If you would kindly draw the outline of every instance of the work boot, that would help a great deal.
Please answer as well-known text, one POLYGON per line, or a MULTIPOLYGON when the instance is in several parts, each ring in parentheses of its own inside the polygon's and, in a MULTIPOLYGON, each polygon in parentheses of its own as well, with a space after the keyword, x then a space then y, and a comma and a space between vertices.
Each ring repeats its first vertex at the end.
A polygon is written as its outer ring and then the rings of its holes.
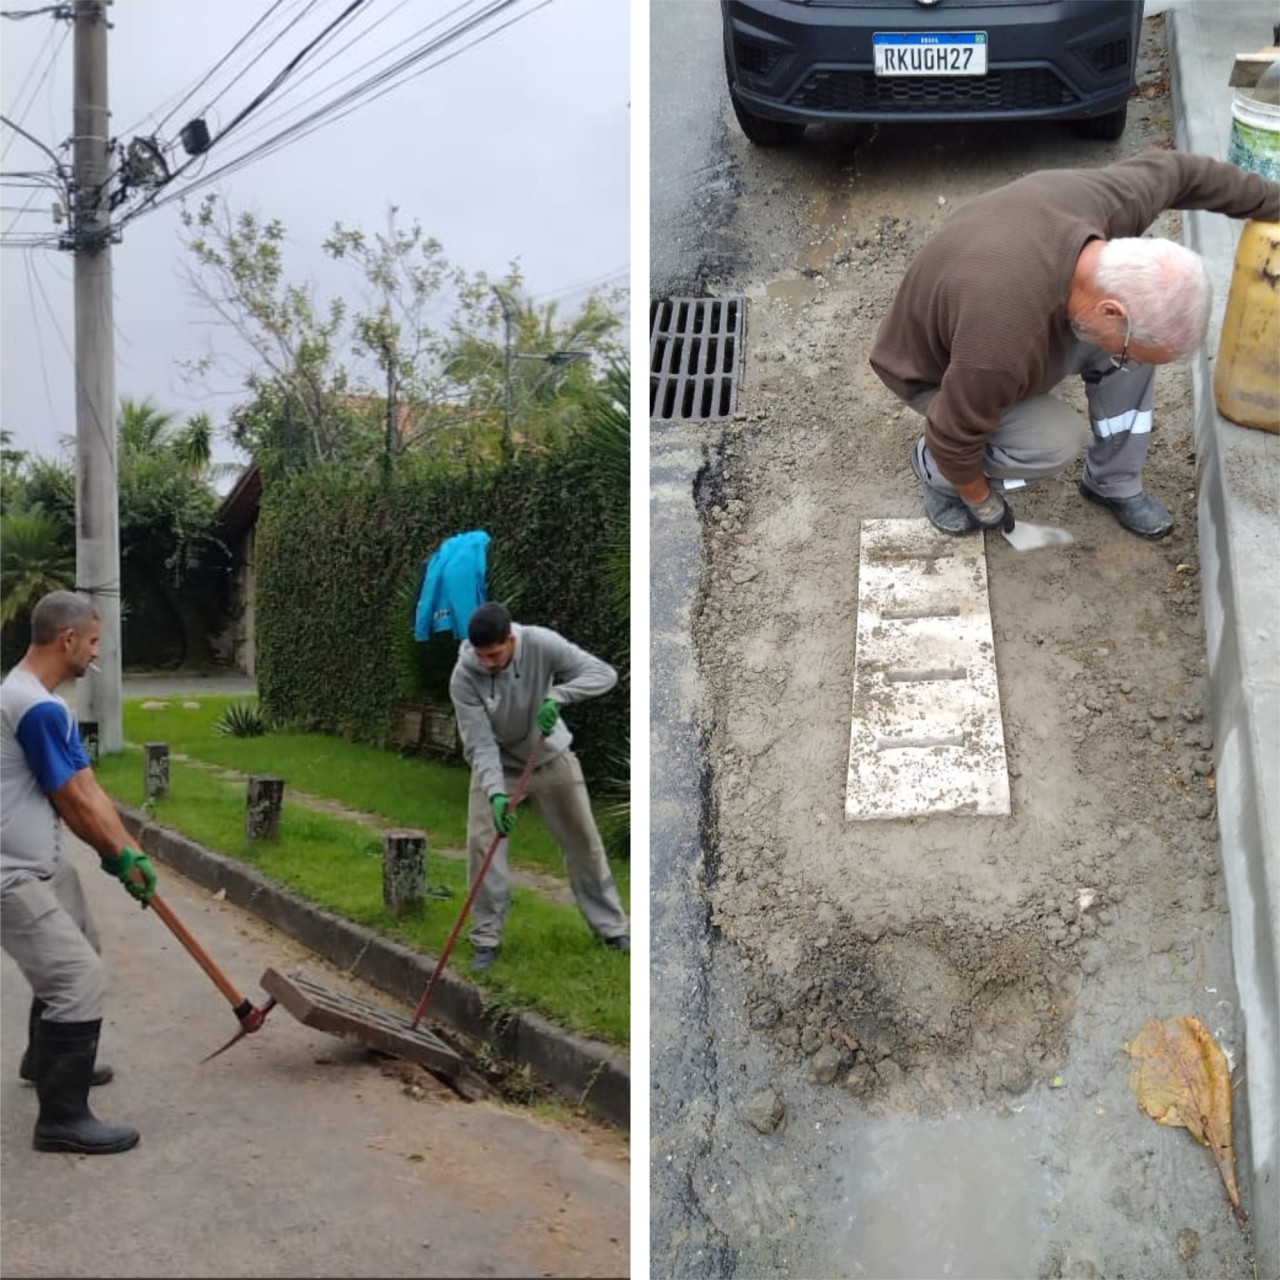
MULTIPOLYGON (((39 1064, 37 1059, 38 1037, 38 1025, 47 1006, 41 999, 33 998, 29 1015, 29 1034, 28 1045, 21 1059, 19 1071, 20 1077, 23 1081, 34 1084, 36 1080, 39 1064)), ((113 1079, 114 1073, 112 1068, 105 1064, 95 1064, 90 1084, 94 1086, 104 1085, 113 1079)))
POLYGON ((96 1118, 89 1108, 87 1100, 92 1077, 101 1023, 101 1019, 82 1022, 51 1022, 43 1019, 38 1023, 36 1060, 38 1065, 36 1084, 41 1109, 34 1130, 33 1146, 38 1151, 66 1152, 81 1154, 108 1154, 126 1151, 137 1145, 140 1136, 137 1130, 128 1126, 106 1124, 96 1118))
POLYGON ((629 936, 625 934, 607 938, 603 940, 606 947, 620 952, 627 953, 631 952, 631 945, 629 936))
POLYGON ((946 493, 933 487, 926 478, 922 456, 923 440, 918 440, 911 450, 910 460, 913 471, 921 483, 925 512, 930 522, 941 531, 953 535, 961 535, 969 533, 978 527, 960 496, 946 493))
POLYGON ((471 971, 476 972, 483 972, 491 968, 498 955, 499 946, 475 946, 471 963, 471 971))
POLYGON ((1144 493, 1124 498, 1111 498, 1098 493, 1090 487, 1082 477, 1078 483, 1078 491, 1085 499, 1110 509, 1124 528, 1144 538, 1157 539, 1166 536, 1173 528, 1173 519, 1167 510, 1159 503, 1144 493))

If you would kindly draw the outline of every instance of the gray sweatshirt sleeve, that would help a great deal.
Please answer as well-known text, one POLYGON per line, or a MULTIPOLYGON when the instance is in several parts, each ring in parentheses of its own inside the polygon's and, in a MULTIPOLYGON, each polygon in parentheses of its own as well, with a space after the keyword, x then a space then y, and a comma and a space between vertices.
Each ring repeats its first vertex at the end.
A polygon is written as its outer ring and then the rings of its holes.
POLYGON ((488 797, 505 792, 505 782, 498 744, 494 736, 490 720, 474 684, 456 672, 450 683, 450 693, 463 745, 464 756, 480 786, 488 797))
POLYGON ((554 632, 548 632, 548 638, 553 637, 551 654, 553 675, 549 696, 563 706, 593 698, 606 693, 616 685, 619 676, 613 667, 554 632))

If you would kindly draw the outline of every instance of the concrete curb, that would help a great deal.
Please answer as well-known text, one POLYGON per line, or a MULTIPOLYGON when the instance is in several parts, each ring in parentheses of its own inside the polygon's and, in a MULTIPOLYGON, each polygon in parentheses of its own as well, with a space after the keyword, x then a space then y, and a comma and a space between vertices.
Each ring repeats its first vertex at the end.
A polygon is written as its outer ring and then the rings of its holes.
MULTIPOLYGON (((1197 513, 1214 739, 1217 743, 1218 815, 1224 875, 1230 906, 1235 977, 1245 1024, 1245 1093, 1242 1119, 1248 1134, 1250 1193, 1259 1275, 1280 1276, 1280 914, 1280 678, 1276 641, 1280 635, 1280 581, 1276 573, 1276 552, 1280 542, 1280 437, 1228 423, 1217 412, 1212 389, 1212 373, 1241 225, 1218 214, 1191 211, 1184 214, 1184 241, 1204 257, 1215 286, 1215 307, 1207 341, 1192 364, 1198 473, 1197 513)), ((1180 0, 1167 6, 1175 135, 1179 149, 1225 159, 1231 131, 1229 74, 1235 54, 1259 47, 1270 37, 1275 5, 1258 0, 1203 6, 1180 0)))
MULTIPOLYGON (((411 949, 312 904, 277 885, 257 871, 150 821, 143 812, 117 803, 123 823, 145 852, 209 891, 225 891, 226 900, 249 911, 339 967, 411 1007, 415 1007, 432 974, 436 958, 411 949)), ((602 1119, 630 1129, 630 1058, 607 1045, 575 1035, 532 1012, 516 1012, 495 1026, 487 1016, 485 1000, 480 990, 447 969, 442 975, 432 1000, 432 1018, 492 1047, 504 1058, 526 1067, 575 1106, 584 1106, 602 1119)))

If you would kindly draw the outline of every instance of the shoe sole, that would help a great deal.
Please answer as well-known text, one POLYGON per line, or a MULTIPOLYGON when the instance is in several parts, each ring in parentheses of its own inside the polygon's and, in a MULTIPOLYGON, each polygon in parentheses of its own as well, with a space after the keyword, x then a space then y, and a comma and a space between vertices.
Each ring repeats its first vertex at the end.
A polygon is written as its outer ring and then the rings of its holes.
POLYGON ((1166 536, 1172 531, 1173 523, 1158 532, 1146 532, 1134 528, 1122 520, 1109 501, 1103 496, 1095 493, 1081 483, 1077 485, 1078 491, 1083 498, 1107 510, 1117 519, 1117 523, 1128 532, 1148 540, 1157 540, 1166 536))
MULTIPOLYGON (((100 1087, 109 1083, 114 1079, 114 1072, 112 1071, 107 1073, 100 1078, 91 1079, 91 1087, 100 1087)), ((36 1083, 34 1077, 20 1072, 20 1080, 23 1085, 29 1087, 34 1087, 36 1083)))
POLYGON ((50 1139, 34 1138, 33 1147, 37 1152, 83 1154, 88 1155, 121 1153, 132 1149, 140 1143, 140 1135, 136 1134, 131 1138, 107 1145, 91 1146, 64 1139, 50 1139))

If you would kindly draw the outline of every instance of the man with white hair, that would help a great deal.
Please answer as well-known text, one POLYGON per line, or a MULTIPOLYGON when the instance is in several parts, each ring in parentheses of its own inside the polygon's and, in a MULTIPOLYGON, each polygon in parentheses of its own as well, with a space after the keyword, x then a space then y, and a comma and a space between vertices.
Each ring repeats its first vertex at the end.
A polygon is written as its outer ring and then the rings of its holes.
POLYGON ((1057 474, 1072 463, 1087 440, 1080 495, 1111 510, 1124 528, 1146 538, 1164 537, 1174 524, 1167 510, 1143 490, 1141 474, 1152 432, 1155 366, 1188 358, 1205 337, 1212 299, 1210 279, 1199 255, 1171 241, 1141 237, 1163 211, 1201 208, 1243 219, 1280 220, 1280 185, 1211 158, 1152 148, 1104 168, 1037 171, 962 205, 913 261, 879 330, 869 362, 888 389, 925 418, 924 436, 912 448, 910 463, 922 486, 925 514, 938 529, 957 535, 1006 523, 1004 489, 1057 474), (1090 423, 1048 392, 1073 373, 1084 382, 1090 423))

